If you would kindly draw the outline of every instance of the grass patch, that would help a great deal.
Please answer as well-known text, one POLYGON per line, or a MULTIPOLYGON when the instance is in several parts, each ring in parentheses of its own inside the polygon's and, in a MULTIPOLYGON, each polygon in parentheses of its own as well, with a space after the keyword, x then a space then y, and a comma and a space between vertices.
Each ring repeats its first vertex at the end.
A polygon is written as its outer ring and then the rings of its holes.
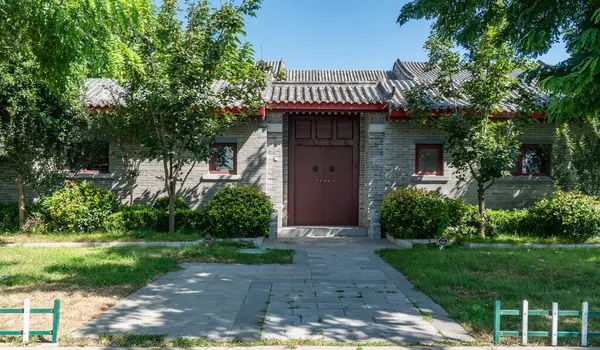
POLYGON ((474 236, 462 236, 456 240, 459 242, 484 243, 498 243, 521 244, 583 244, 581 243, 590 244, 600 244, 600 236, 588 239, 583 242, 573 239, 554 237, 547 238, 535 237, 529 237, 509 235, 499 235, 492 237, 485 238, 485 239, 478 235, 474 236))
POLYGON ((163 273, 179 269, 179 262, 241 263, 239 264, 288 264, 293 262, 293 250, 270 249, 264 254, 247 254, 238 252, 238 248, 247 246, 246 244, 217 242, 208 247, 200 245, 179 248, 169 247, 147 247, 131 246, 109 247, 78 247, 42 248, 20 247, 0 247, 0 277, 0 286, 13 286, 46 283, 55 283, 86 286, 127 286, 133 289, 139 288, 163 273))
MULTIPOLYGON (((382 258, 405 275, 418 288, 447 310, 451 317, 457 320, 479 340, 489 342, 493 339, 494 300, 502 300, 503 309, 520 309, 522 300, 528 300, 530 309, 551 310, 551 302, 558 302, 561 309, 580 310, 582 301, 588 301, 592 310, 600 310, 600 257, 597 249, 469 249, 455 245, 441 250, 433 246, 415 245, 411 250, 385 249, 376 251, 382 258)), ((550 317, 529 316, 529 330, 549 331, 551 327, 550 317)), ((580 331, 580 319, 576 317, 560 317, 558 330, 571 331, 580 331)), ((520 316, 502 316, 503 330, 520 330, 520 316)), ((600 331, 600 318, 590 318, 589 331, 600 331)), ((559 343, 576 346, 578 339, 560 338, 559 343)), ((502 338, 502 344, 515 344, 520 340, 516 338, 502 338)), ((550 342, 545 338, 529 338, 530 344, 550 342)), ((595 345, 600 345, 600 340, 596 339, 590 342, 595 345)))
MULTIPOLYGON (((50 248, 0 247, 0 308, 22 307, 24 298, 31 298, 33 308, 50 308, 54 299, 58 298, 62 300, 60 331, 61 344, 74 331, 90 320, 117 303, 121 299, 167 272, 178 270, 181 262, 203 262, 253 264, 292 263, 294 251, 274 249, 268 251, 264 254, 244 254, 237 251, 240 247, 248 247, 248 244, 217 242, 209 247, 195 246, 181 248, 167 247, 140 247, 136 246, 104 247, 50 248)), ((137 346, 157 346, 165 340, 159 336, 143 337, 128 335, 120 335, 116 338, 112 337, 106 338, 102 342, 124 344, 128 343, 137 346)), ((22 322, 22 315, 13 314, 0 316, 0 330, 13 330, 20 329, 22 322)), ((31 329, 50 329, 52 322, 51 315, 38 315, 32 318, 31 329)), ((0 338, 0 343, 4 341, 10 344, 18 341, 16 337, 0 338)))
POLYGON ((54 242, 126 242, 149 241, 167 241, 171 242, 178 241, 193 241, 203 239, 204 235, 202 232, 184 232, 180 231, 172 233, 160 232, 156 232, 149 230, 125 231, 115 231, 105 232, 79 233, 56 233, 41 235, 28 235, 17 233, 0 233, 0 243, 31 243, 54 242))

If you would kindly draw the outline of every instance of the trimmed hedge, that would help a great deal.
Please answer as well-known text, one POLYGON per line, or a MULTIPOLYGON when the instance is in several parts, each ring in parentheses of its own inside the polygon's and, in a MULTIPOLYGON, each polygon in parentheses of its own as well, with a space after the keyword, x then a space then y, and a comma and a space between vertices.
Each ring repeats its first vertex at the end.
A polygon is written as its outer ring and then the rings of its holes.
POLYGON ((572 192, 556 191, 552 196, 542 199, 534 204, 528 211, 529 216, 528 225, 534 235, 542 237, 558 237, 582 241, 600 235, 600 200, 596 197, 585 195, 579 192, 572 192))
POLYGON ((438 192, 433 192, 422 189, 405 187, 394 191, 385 198, 380 209, 382 230, 394 238, 413 239, 427 239, 434 238, 448 231, 453 233, 477 223, 476 214, 472 206, 466 204, 460 200, 447 198, 438 192))
MULTIPOLYGON (((80 183, 67 182, 63 188, 44 200, 41 206, 28 203, 26 207, 31 216, 29 233, 50 233, 58 231, 88 232, 94 230, 116 230, 131 231, 146 230, 162 232, 168 231, 168 197, 160 197, 151 205, 138 204, 119 207, 116 195, 109 191, 101 189, 98 185, 84 181, 80 183)), ((268 234, 272 207, 269 197, 257 188, 247 185, 226 186, 217 192, 213 200, 209 201, 204 210, 192 210, 182 198, 177 198, 175 208, 175 225, 178 230, 208 233, 219 238, 246 237, 255 237, 268 234)), ((0 204, 0 232, 18 232, 18 217, 17 204, 0 204)))
POLYGON ((207 232, 216 237, 256 237, 267 235, 269 231, 269 225, 273 207, 270 199, 266 194, 255 187, 248 185, 231 185, 218 190, 213 200, 209 201, 204 210, 203 226, 207 232))
MULTIPOLYGON (((556 191, 552 196, 541 199, 530 208, 511 210, 486 210, 486 235, 492 237, 498 235, 522 236, 547 238, 553 237, 582 242, 590 238, 600 236, 600 200, 596 197, 584 195, 578 192, 570 192, 556 191)), ((458 199, 450 199, 436 192, 412 188, 402 188, 391 193, 385 198, 381 208, 381 222, 383 231, 395 238, 410 239, 432 239, 444 234, 453 238, 476 235, 479 222, 476 206, 467 204, 458 199)))

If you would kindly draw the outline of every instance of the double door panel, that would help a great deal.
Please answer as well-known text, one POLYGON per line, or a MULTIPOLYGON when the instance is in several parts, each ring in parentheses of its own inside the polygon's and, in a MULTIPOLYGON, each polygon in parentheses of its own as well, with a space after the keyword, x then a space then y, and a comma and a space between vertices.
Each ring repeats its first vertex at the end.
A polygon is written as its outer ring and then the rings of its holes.
POLYGON ((291 176, 293 183, 290 188, 292 205, 290 216, 290 225, 311 225, 354 226, 358 224, 358 122, 356 118, 334 118, 322 119, 297 117, 293 123, 291 135, 293 158, 291 176))

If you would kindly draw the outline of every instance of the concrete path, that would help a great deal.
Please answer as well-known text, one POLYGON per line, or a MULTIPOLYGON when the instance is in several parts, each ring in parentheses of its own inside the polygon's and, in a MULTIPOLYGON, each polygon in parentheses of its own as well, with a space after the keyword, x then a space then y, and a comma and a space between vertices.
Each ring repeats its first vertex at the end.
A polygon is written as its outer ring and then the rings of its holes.
POLYGON ((358 238, 312 239, 266 241, 263 247, 291 248, 296 250, 294 265, 263 265, 259 266, 212 264, 183 264, 183 270, 169 273, 133 294, 75 333, 74 337, 96 336, 101 333, 128 332, 136 334, 167 334, 171 337, 189 336, 206 337, 217 340, 246 339, 324 339, 334 341, 368 341, 387 340, 402 343, 453 341, 473 341, 460 325, 450 319, 444 310, 420 292, 416 292, 404 277, 372 252, 376 249, 395 246, 387 241, 358 238))

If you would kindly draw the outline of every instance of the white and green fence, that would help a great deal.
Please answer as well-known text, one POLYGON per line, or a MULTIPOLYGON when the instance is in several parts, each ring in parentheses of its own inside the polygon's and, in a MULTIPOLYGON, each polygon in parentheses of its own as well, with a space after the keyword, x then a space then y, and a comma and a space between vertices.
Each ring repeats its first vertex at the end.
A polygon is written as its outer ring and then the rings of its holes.
POLYGON ((582 346, 587 346, 589 338, 600 338, 600 332, 589 332, 588 327, 590 317, 600 317, 600 311, 590 311, 587 302, 583 302, 581 310, 559 310, 559 306, 557 302, 552 303, 552 310, 529 310, 527 300, 523 301, 521 310, 517 310, 501 309, 501 302, 497 300, 495 304, 494 339, 495 344, 499 344, 501 337, 522 337, 522 345, 527 345, 529 337, 550 337, 552 346, 556 346, 558 342, 558 338, 565 337, 571 337, 580 338, 582 346), (529 316, 551 316, 551 331, 545 331, 529 330, 529 316), (581 327, 580 331, 558 331, 559 319, 560 316, 581 317, 581 327), (510 331, 501 329, 501 316, 522 316, 522 326, 521 331, 510 331))
POLYGON ((30 336, 51 336, 53 344, 58 342, 58 334, 60 315, 60 299, 54 300, 53 308, 30 308, 30 300, 26 298, 23 308, 0 308, 0 314, 23 314, 23 330, 0 330, 0 336, 22 336, 24 343, 28 342, 30 336), (50 330, 30 330, 30 314, 53 314, 52 329, 50 330))

